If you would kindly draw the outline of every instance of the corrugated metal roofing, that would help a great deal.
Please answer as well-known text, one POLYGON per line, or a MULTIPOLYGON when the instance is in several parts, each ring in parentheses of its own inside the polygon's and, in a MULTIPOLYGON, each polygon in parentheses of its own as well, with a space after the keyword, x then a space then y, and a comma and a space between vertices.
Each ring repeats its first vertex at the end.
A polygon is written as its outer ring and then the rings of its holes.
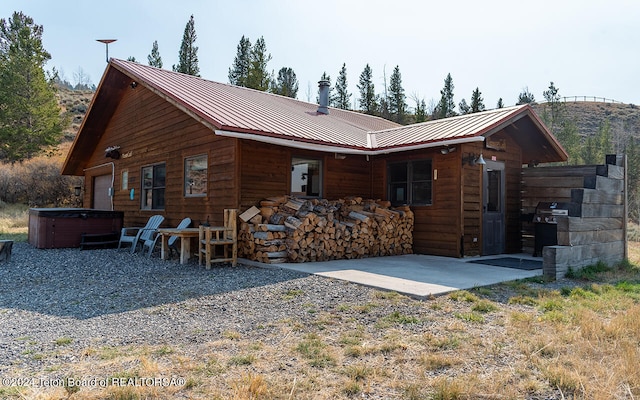
POLYGON ((168 98, 177 105, 197 116, 205 123, 217 129, 328 144, 353 148, 368 149, 367 132, 399 127, 396 123, 381 118, 345 110, 330 108, 329 116, 317 112, 317 105, 286 97, 246 88, 210 81, 192 76, 155 68, 127 61, 112 59, 111 65, 145 86, 168 98))
POLYGON ((291 140, 348 149, 378 151, 426 145, 449 141, 482 140, 482 136, 514 117, 520 115, 527 105, 499 109, 405 126, 381 118, 352 111, 330 108, 329 116, 318 112, 316 104, 246 88, 215 82, 192 76, 112 58, 110 65, 159 94, 198 118, 213 129, 224 132, 244 133, 254 141, 262 138, 291 140))
POLYGON ((379 148, 388 148, 443 141, 477 137, 488 134, 521 113, 528 106, 521 105, 459 116, 389 129, 370 133, 373 137, 371 141, 379 148))
POLYGON ((113 114, 116 104, 113 100, 118 98, 132 80, 147 88, 190 115, 220 135, 329 152, 375 154, 485 140, 484 138, 514 123, 529 127, 527 133, 519 129, 512 130, 515 139, 528 152, 527 157, 545 162, 566 160, 567 154, 528 105, 517 106, 405 126, 377 117, 357 112, 331 108, 328 116, 317 112, 317 105, 256 90, 210 81, 196 77, 121 60, 111 59, 92 102, 63 168, 65 174, 78 174, 100 135, 104 125, 113 114), (522 118, 527 124, 520 124, 522 118))

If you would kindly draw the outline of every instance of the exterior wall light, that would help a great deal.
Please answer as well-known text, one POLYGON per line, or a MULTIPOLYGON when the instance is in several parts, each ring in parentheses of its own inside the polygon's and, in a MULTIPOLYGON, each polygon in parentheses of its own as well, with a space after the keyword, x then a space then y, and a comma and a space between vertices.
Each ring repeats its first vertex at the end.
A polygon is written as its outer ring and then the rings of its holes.
POLYGON ((462 165, 467 164, 471 166, 480 165, 486 165, 486 163, 483 157, 482 153, 480 153, 477 157, 475 153, 469 153, 468 156, 463 157, 462 160, 462 165))

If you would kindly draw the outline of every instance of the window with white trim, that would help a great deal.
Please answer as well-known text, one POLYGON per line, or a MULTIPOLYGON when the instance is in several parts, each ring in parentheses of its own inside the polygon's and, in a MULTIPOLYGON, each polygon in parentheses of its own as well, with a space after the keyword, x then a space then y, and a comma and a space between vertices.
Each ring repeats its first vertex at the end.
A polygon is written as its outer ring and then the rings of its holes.
POLYGON ((322 162, 320 159, 292 157, 291 178, 291 194, 300 197, 322 197, 322 162))

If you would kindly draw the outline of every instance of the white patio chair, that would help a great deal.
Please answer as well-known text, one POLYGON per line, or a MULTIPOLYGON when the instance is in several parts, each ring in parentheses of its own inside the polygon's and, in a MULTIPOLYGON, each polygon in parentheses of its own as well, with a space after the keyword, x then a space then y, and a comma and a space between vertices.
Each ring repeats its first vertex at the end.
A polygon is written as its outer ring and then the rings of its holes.
MULTIPOLYGON (((151 257, 152 254, 161 235, 156 234, 151 238, 143 242, 143 253, 146 247, 148 250, 147 256, 151 257)), ((178 225, 176 228, 179 229, 184 229, 188 227, 192 222, 190 218, 184 218, 178 225)), ((174 248, 175 243, 178 238, 177 236, 170 236, 168 240, 168 245, 169 249, 174 248)))
POLYGON ((153 239, 155 231, 164 220, 163 215, 155 215, 150 217, 147 223, 144 227, 126 227, 122 228, 120 239, 118 245, 118 250, 123 243, 131 243, 131 254, 135 252, 139 242, 145 242, 146 240, 153 239))

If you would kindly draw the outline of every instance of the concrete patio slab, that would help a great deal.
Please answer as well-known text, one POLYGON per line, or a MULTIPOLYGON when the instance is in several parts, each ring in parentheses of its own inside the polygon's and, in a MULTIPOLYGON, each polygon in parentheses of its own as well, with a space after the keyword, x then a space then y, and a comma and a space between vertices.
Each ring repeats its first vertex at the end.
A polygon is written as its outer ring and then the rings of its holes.
MULTIPOLYGON (((242 260, 243 263, 268 267, 284 268, 310 274, 348 281, 368 286, 396 292, 419 298, 425 298, 458 290, 469 289, 514 280, 542 275, 542 268, 534 270, 524 270, 473 263, 469 262, 487 258, 495 258, 496 256, 466 258, 462 259, 435 256, 411 254, 406 255, 320 262, 265 264, 242 260)), ((511 254, 507 257, 515 257, 523 259, 540 260, 524 254, 511 254)))

